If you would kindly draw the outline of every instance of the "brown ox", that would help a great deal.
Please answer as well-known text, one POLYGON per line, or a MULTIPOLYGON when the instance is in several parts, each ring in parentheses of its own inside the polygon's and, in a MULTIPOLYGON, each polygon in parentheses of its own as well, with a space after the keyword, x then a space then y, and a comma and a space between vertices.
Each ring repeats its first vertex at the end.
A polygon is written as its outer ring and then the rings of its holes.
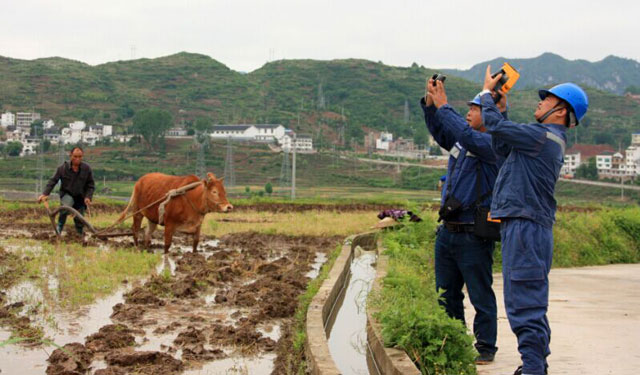
POLYGON ((173 236, 176 231, 193 234, 193 251, 196 252, 200 236, 201 225, 206 214, 210 212, 230 212, 234 207, 226 200, 226 194, 222 179, 217 179, 213 173, 207 173, 207 179, 201 180, 196 175, 182 176, 172 176, 159 173, 150 173, 141 177, 136 183, 128 205, 120 217, 120 221, 131 211, 135 212, 157 201, 157 203, 133 215, 133 236, 135 245, 138 246, 138 233, 140 229, 143 216, 147 218, 148 224, 144 241, 147 248, 150 244, 151 236, 159 223, 164 225, 164 252, 167 253, 171 245, 173 236), (161 223, 159 216, 159 208, 168 192, 173 189, 177 189, 198 181, 202 182, 184 194, 175 196, 164 205, 164 219, 161 223))

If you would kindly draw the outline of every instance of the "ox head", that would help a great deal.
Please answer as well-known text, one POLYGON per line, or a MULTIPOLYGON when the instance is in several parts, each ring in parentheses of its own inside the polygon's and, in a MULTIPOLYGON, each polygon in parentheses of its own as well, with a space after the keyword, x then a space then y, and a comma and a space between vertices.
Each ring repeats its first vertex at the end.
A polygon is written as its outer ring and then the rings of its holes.
POLYGON ((217 179, 214 174, 209 172, 206 179, 204 180, 206 189, 207 198, 206 200, 208 208, 212 211, 225 212, 229 212, 233 210, 233 206, 227 201, 225 187, 224 189, 223 180, 225 178, 217 179))

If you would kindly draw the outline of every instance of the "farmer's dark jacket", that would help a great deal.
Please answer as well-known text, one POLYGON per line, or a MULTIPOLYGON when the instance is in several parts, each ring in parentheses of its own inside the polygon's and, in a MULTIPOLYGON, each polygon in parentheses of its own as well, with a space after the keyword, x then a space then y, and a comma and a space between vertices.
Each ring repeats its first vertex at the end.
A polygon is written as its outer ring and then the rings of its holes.
POLYGON ((48 182, 44 190, 43 195, 49 195, 59 180, 61 180, 60 194, 61 196, 66 194, 71 195, 74 199, 83 198, 87 198, 92 199, 93 194, 95 189, 95 185, 91 168, 88 164, 81 162, 79 169, 77 173, 72 170, 70 162, 65 162, 60 166, 58 167, 55 174, 48 182))

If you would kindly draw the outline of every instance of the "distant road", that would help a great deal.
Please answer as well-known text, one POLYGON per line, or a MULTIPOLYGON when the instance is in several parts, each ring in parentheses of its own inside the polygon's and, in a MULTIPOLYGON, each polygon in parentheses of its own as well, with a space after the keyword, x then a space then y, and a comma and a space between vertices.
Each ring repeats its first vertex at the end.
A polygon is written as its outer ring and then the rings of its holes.
MULTIPOLYGON (((340 158, 346 160, 357 160, 363 162, 376 164, 389 165, 407 167, 417 167, 431 169, 446 169, 446 165, 429 165, 414 163, 386 161, 384 160, 373 159, 354 157, 350 157, 341 155, 340 158)), ((621 185, 617 183, 604 182, 587 180, 559 178, 562 181, 572 183, 590 185, 620 189, 621 185)), ((640 186, 624 184, 624 189, 631 190, 640 191, 640 186)))
POLYGON ((354 157, 350 157, 341 155, 340 158, 346 160, 357 160, 363 162, 377 164, 397 166, 398 165, 405 167, 417 167, 431 169, 446 169, 446 164, 440 165, 428 165, 415 163, 401 162, 400 163, 391 161, 354 157))
MULTIPOLYGON (((560 178, 560 181, 563 181, 573 183, 597 186, 607 187, 621 189, 622 185, 615 183, 604 182, 585 180, 570 179, 560 178)), ((634 185, 627 185, 625 184, 623 189, 630 190, 640 191, 640 186, 634 185)))

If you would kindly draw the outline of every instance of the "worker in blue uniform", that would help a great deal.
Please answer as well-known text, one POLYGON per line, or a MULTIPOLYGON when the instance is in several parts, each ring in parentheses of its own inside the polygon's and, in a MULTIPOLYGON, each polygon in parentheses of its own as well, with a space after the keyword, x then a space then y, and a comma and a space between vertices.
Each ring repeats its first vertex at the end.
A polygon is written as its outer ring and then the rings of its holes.
MULTIPOLYGON (((476 203, 489 208, 491 197, 491 193, 501 162, 492 149, 491 136, 486 133, 482 123, 480 98, 478 94, 470 103, 466 120, 448 104, 444 85, 442 81, 429 80, 427 84, 427 95, 420 100, 427 127, 436 142, 450 153, 446 178, 442 191, 441 204, 443 208, 453 200, 459 201, 460 205, 457 210, 444 217, 444 223, 438 229, 435 247, 435 263, 436 289, 443 291, 441 303, 450 317, 465 321, 463 304, 464 294, 462 290, 466 283, 471 302, 476 312, 473 329, 476 340, 475 346, 479 354, 475 363, 484 364, 493 361, 496 352, 497 320, 497 311, 495 295, 492 288, 492 273, 494 241, 481 238, 474 234, 474 216, 476 203), (477 189, 478 181, 481 186, 477 189)), ((500 103, 506 112, 506 95, 500 103)))
POLYGON ((555 221, 556 203, 553 192, 561 170, 566 142, 566 131, 580 122, 588 108, 588 97, 580 87, 572 83, 562 83, 548 90, 539 90, 540 101, 534 113, 537 122, 530 124, 518 124, 505 119, 493 102, 491 93, 501 75, 491 78, 491 70, 488 66, 481 98, 484 125, 491 136, 495 151, 507 158, 496 179, 490 217, 501 220, 502 260, 505 308, 511 328, 517 337, 522 364, 514 374, 542 375, 547 373, 547 358, 550 353, 549 346, 551 329, 546 315, 549 296, 549 273, 552 261, 553 247, 552 227, 555 221))

